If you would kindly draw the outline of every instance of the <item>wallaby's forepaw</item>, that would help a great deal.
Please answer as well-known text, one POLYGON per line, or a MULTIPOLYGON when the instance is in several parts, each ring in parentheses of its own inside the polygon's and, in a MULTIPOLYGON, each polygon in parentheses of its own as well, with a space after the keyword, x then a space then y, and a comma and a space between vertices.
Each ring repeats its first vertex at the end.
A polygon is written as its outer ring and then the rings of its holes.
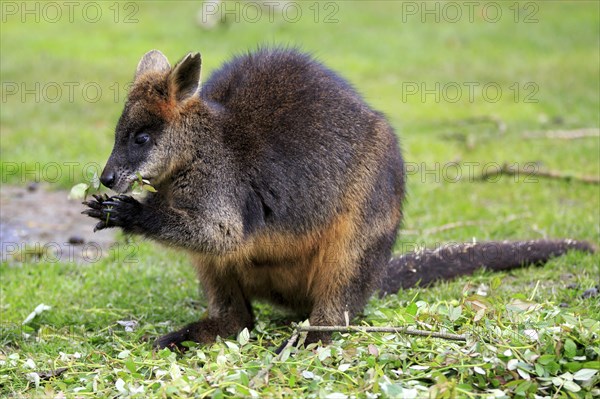
POLYGON ((82 212, 82 213, 99 220, 94 229, 94 231, 112 227, 130 227, 141 210, 141 205, 137 200, 130 196, 124 195, 120 195, 109 197, 105 194, 103 195, 93 195, 94 200, 86 201, 82 203, 90 208, 82 212))

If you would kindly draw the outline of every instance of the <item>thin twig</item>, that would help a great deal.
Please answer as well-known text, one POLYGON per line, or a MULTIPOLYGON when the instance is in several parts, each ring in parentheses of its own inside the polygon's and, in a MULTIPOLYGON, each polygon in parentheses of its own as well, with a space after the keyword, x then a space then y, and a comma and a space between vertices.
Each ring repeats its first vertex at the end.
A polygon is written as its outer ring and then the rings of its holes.
POLYGON ((469 226, 475 226, 487 224, 492 223, 488 221, 458 221, 449 223, 439 226, 425 229, 421 230, 401 230, 401 234, 408 235, 416 235, 420 236, 433 234, 457 228, 469 226))
POLYGON ((502 134, 506 131, 507 127, 506 123, 500 118, 496 116, 488 115, 484 115, 486 116, 468 118, 459 120, 454 122, 455 124, 460 125, 468 125, 475 124, 490 123, 494 124, 498 132, 502 134))
POLYGON ((548 138, 553 139, 570 140, 591 137, 600 137, 600 129, 596 128, 582 128, 584 129, 564 130, 553 130, 529 132, 525 132, 523 135, 524 138, 529 139, 548 138))
POLYGON ((498 175, 525 176, 526 178, 537 177, 544 177, 554 179, 570 181, 576 181, 588 184, 600 184, 600 179, 592 176, 576 176, 565 174, 561 172, 548 170, 543 171, 536 168, 529 169, 518 167, 512 167, 507 164, 503 164, 500 168, 492 168, 487 170, 478 177, 477 180, 488 180, 493 177, 500 176, 498 175))
POLYGON ((453 222, 445 224, 440 226, 429 228, 422 230, 422 235, 428 235, 437 233, 457 228, 469 226, 476 226, 491 223, 488 221, 456 221, 458 222, 453 222))
POLYGON ((266 383, 265 379, 268 377, 268 374, 275 363, 281 360, 286 350, 292 347, 299 338, 300 333, 309 332, 371 332, 394 333, 435 338, 439 338, 449 340, 467 342, 467 337, 463 335, 435 332, 420 330, 410 328, 392 327, 356 326, 349 325, 347 326, 305 326, 294 324, 294 332, 288 340, 286 344, 276 357, 251 380, 249 384, 249 388, 253 389, 262 383, 266 383))
POLYGON ((466 341, 467 339, 466 335, 461 335, 420 330, 410 328, 392 327, 357 326, 296 326, 296 332, 309 332, 313 331, 320 332, 372 332, 395 333, 418 336, 422 336, 436 338, 458 341, 466 341))
MULTIPOLYGON (((429 228, 421 230, 401 230, 401 234, 412 235, 429 235, 453 229, 458 228, 469 226, 478 226, 490 224, 497 223, 497 221, 479 220, 469 220, 465 221, 458 221, 449 223, 439 226, 429 228)), ((515 220, 520 220, 531 216, 530 212, 525 214, 511 215, 507 216, 502 222, 507 223, 511 222, 515 220)))

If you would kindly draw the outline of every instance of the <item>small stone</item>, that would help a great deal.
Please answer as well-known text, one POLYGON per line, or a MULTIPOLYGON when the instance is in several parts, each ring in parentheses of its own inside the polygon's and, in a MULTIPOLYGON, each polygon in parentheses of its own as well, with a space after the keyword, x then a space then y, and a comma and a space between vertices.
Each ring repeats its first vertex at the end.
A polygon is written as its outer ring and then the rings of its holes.
POLYGON ((39 187, 39 183, 37 182, 31 182, 27 184, 26 188, 28 192, 36 192, 39 187))
POLYGON ((569 304, 564 302, 563 302, 559 304, 559 307, 564 308, 570 307, 569 306, 569 304))
POLYGON ((71 235, 68 240, 69 244, 76 245, 80 245, 84 243, 85 241, 85 240, 82 236, 78 235, 71 235))
POLYGON ((579 287, 578 284, 574 283, 571 283, 566 286, 567 289, 577 289, 579 287))
POLYGON ((585 290, 581 296, 581 297, 585 299, 590 298, 596 297, 598 294, 598 288, 594 287, 586 290, 585 290))

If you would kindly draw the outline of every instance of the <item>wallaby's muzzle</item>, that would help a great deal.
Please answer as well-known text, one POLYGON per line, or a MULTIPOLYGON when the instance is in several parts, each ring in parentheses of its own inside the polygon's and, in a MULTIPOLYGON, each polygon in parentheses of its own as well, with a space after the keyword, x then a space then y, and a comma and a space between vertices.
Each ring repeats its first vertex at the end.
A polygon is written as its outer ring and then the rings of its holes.
POLYGON ((100 177, 100 182, 106 187, 120 193, 126 191, 131 183, 132 175, 129 168, 122 168, 122 163, 115 159, 114 151, 109 158, 100 177))
POLYGON ((103 185, 108 188, 112 188, 114 186, 115 180, 115 175, 114 171, 107 167, 105 167, 101 175, 100 180, 103 185))

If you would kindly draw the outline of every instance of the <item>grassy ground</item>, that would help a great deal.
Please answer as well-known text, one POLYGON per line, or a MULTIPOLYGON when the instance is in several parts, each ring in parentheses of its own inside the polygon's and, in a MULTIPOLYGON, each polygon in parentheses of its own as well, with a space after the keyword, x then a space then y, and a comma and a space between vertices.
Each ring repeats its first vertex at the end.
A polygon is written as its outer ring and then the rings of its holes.
MULTIPOLYGON (((490 165, 535 163, 536 167, 577 176, 599 176, 600 140, 596 137, 568 141, 544 138, 524 139, 525 132, 599 127, 599 6, 597 2, 501 2, 501 17, 484 2, 471 7, 458 3, 463 16, 455 23, 456 11, 428 2, 433 14, 424 15, 424 2, 346 2, 303 3, 301 18, 288 9, 287 20, 277 11, 272 23, 266 14, 257 23, 243 22, 205 32, 194 24, 197 2, 98 3, 103 13, 97 22, 92 9, 75 8, 71 21, 65 5, 57 22, 54 11, 39 5, 39 23, 32 14, 24 14, 19 1, 2 3, 1 66, 2 96, 0 149, 2 184, 19 184, 32 180, 50 181, 58 190, 83 181, 88 171, 103 165, 112 147, 112 131, 122 107, 126 87, 143 52, 158 47, 173 61, 192 49, 202 51, 204 76, 233 54, 264 44, 299 45, 351 80, 370 103, 387 114, 398 131, 410 168, 405 233, 398 241, 396 251, 451 241, 553 237, 572 237, 600 244, 600 192, 597 185, 519 176, 484 182, 471 180, 490 165), (61 174, 52 174, 49 165, 57 164, 61 174), (436 228, 452 222, 455 228, 436 228)), ((267 383, 251 379, 274 360, 273 350, 291 333, 284 312, 257 303, 257 328, 246 337, 221 341, 209 347, 195 347, 184 355, 152 351, 146 340, 200 317, 206 306, 185 256, 136 239, 130 247, 123 241, 107 259, 83 265, 41 262, 3 262, 1 266, 0 396, 77 397, 128 395, 170 397, 304 396, 309 397, 521 396, 590 397, 598 394, 600 297, 582 297, 584 291, 598 285, 600 256, 571 253, 545 266, 496 275, 482 274, 425 290, 411 290, 371 301, 358 323, 374 325, 405 325, 470 334, 466 345, 433 339, 376 334, 337 334, 332 346, 305 348, 272 365, 267 383), (22 322, 41 302, 52 307, 23 327, 22 322), (131 333, 118 321, 137 321, 131 333), (67 369, 51 379, 42 373, 67 369)), ((240 5, 241 20, 254 17, 240 5)))

